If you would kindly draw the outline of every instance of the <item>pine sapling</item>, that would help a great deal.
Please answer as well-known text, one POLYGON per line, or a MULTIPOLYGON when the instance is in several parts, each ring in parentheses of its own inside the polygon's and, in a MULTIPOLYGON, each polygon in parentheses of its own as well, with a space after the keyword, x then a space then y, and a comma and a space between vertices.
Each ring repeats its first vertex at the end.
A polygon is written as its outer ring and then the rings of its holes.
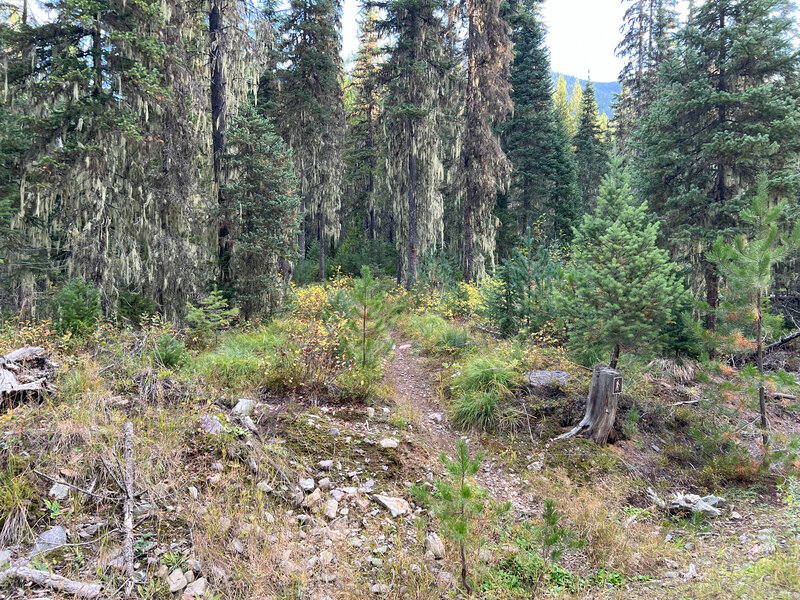
POLYGON ((461 565, 461 582, 468 594, 472 593, 469 577, 467 556, 469 550, 479 542, 475 529, 476 523, 485 510, 481 499, 483 494, 482 490, 471 482, 471 478, 478 472, 483 458, 482 453, 478 452, 473 460, 470 456, 467 444, 464 440, 458 440, 455 459, 451 460, 442 452, 441 459, 447 471, 447 479, 438 481, 436 488, 436 513, 442 525, 444 534, 458 546, 461 565))
POLYGON ((543 577, 551 565, 556 564, 563 554, 563 548, 568 536, 568 530, 559 524, 561 520, 562 516, 555 508, 555 502, 551 499, 546 499, 544 508, 542 514, 542 523, 539 529, 539 533, 541 544, 541 548, 542 568, 536 580, 532 596, 536 597, 536 592, 543 577))

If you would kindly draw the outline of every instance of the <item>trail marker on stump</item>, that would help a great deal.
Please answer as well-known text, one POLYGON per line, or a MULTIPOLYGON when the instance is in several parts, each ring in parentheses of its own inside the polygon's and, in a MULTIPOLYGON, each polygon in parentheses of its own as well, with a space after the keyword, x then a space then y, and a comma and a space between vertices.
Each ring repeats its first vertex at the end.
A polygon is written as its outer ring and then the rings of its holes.
POLYGON ((595 365, 593 373, 591 386, 587 402, 586 414, 580 423, 570 431, 553 439, 553 441, 560 441, 574 436, 586 431, 589 437, 598 444, 605 444, 613 427, 616 415, 618 403, 618 396, 623 390, 623 378, 619 372, 604 365, 595 365))

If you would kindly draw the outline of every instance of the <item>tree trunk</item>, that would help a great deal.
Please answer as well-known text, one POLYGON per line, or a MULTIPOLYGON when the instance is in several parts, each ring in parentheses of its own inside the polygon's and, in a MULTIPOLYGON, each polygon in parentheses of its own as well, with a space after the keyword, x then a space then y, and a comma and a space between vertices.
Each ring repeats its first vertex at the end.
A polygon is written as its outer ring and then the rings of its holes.
POLYGON ((299 221, 300 226, 298 233, 298 262, 304 261, 306 256, 305 222, 306 208, 306 202, 305 197, 301 197, 301 203, 299 221))
POLYGON ((593 373, 590 391, 587 401, 586 414, 580 423, 570 431, 557 437, 552 441, 558 441, 570 438, 581 433, 586 432, 589 438, 598 444, 605 444, 614 425, 618 403, 618 394, 614 394, 614 379, 620 377, 620 372, 603 365, 595 365, 593 373))
POLYGON ((225 206, 225 201, 222 189, 222 160, 225 150, 224 136, 227 127, 226 84, 224 65, 225 42, 221 0, 212 0, 209 16, 209 29, 211 80, 212 142, 213 154, 213 172, 218 196, 217 200, 220 211, 220 219, 218 229, 218 256, 220 271, 220 279, 223 284, 229 283, 233 280, 230 265, 232 250, 231 225, 225 206))
POLYGON ((763 342, 762 338, 763 320, 763 316, 761 308, 761 291, 759 290, 756 296, 756 325, 757 347, 757 365, 760 376, 759 389, 758 388, 761 427, 762 431, 762 440, 765 448, 769 446, 768 426, 766 412, 765 389, 763 379, 764 375, 763 360, 763 342))
POLYGON ((611 354, 610 369, 616 369, 618 360, 620 355, 620 351, 621 349, 619 344, 616 344, 613 349, 611 354))
MULTIPOLYGON (((417 200, 416 196, 417 180, 417 163, 415 154, 413 149, 410 150, 408 158, 409 177, 408 198, 408 225, 409 229, 408 246, 408 266, 406 284, 406 288, 410 289, 416 279, 417 271, 417 200)), ((413 138, 413 125, 412 127, 412 140, 413 138)))
POLYGON ((318 223, 319 231, 318 229, 319 245, 319 273, 318 271, 319 281, 323 282, 325 279, 325 238, 324 233, 325 221, 323 209, 320 202, 318 206, 318 223))

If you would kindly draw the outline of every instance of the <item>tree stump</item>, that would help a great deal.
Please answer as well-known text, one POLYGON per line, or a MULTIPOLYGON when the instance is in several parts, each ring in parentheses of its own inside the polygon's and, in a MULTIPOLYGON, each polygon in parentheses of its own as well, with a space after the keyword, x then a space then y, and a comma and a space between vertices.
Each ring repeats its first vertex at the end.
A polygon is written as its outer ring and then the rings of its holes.
POLYGON ((615 379, 621 381, 621 376, 619 372, 604 365, 596 365, 594 368, 585 416, 577 426, 568 432, 557 437, 552 441, 559 441, 586 432, 589 438, 598 444, 605 444, 614 425, 618 404, 618 395, 621 390, 621 383, 618 383, 619 387, 615 394, 615 379))

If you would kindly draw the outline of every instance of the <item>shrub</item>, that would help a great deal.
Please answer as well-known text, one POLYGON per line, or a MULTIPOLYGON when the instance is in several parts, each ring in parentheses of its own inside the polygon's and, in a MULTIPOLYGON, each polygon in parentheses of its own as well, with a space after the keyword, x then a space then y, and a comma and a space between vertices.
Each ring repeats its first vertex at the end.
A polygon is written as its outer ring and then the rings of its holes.
POLYGON ((139 294, 124 290, 119 293, 117 305, 117 311, 120 317, 128 320, 139 326, 142 318, 156 313, 158 309, 155 303, 150 299, 139 294))
POLYGON ((513 400, 513 392, 521 383, 521 376, 517 371, 517 361, 508 356, 503 352, 477 356, 469 359, 455 376, 451 388, 453 395, 450 404, 450 412, 454 423, 459 427, 467 429, 475 427, 489 429, 515 421, 517 416, 517 411, 508 401, 513 400))
POLYGON ((221 290, 214 289, 209 296, 202 300, 197 307, 187 301, 186 308, 187 312, 186 319, 191 328, 198 336, 201 341, 205 341, 208 335, 213 332, 216 338, 219 331, 229 326, 238 314, 238 308, 230 308, 221 290))
POLYGON ((179 340, 169 333, 164 333, 158 339, 153 354, 155 360, 164 367, 174 367, 180 365, 184 358, 185 347, 184 343, 179 340))
POLYGON ((56 317, 56 328, 62 333, 70 333, 77 336, 85 335, 91 332, 102 315, 100 300, 101 291, 81 278, 77 278, 69 281, 58 290, 53 299, 54 310, 56 317))

